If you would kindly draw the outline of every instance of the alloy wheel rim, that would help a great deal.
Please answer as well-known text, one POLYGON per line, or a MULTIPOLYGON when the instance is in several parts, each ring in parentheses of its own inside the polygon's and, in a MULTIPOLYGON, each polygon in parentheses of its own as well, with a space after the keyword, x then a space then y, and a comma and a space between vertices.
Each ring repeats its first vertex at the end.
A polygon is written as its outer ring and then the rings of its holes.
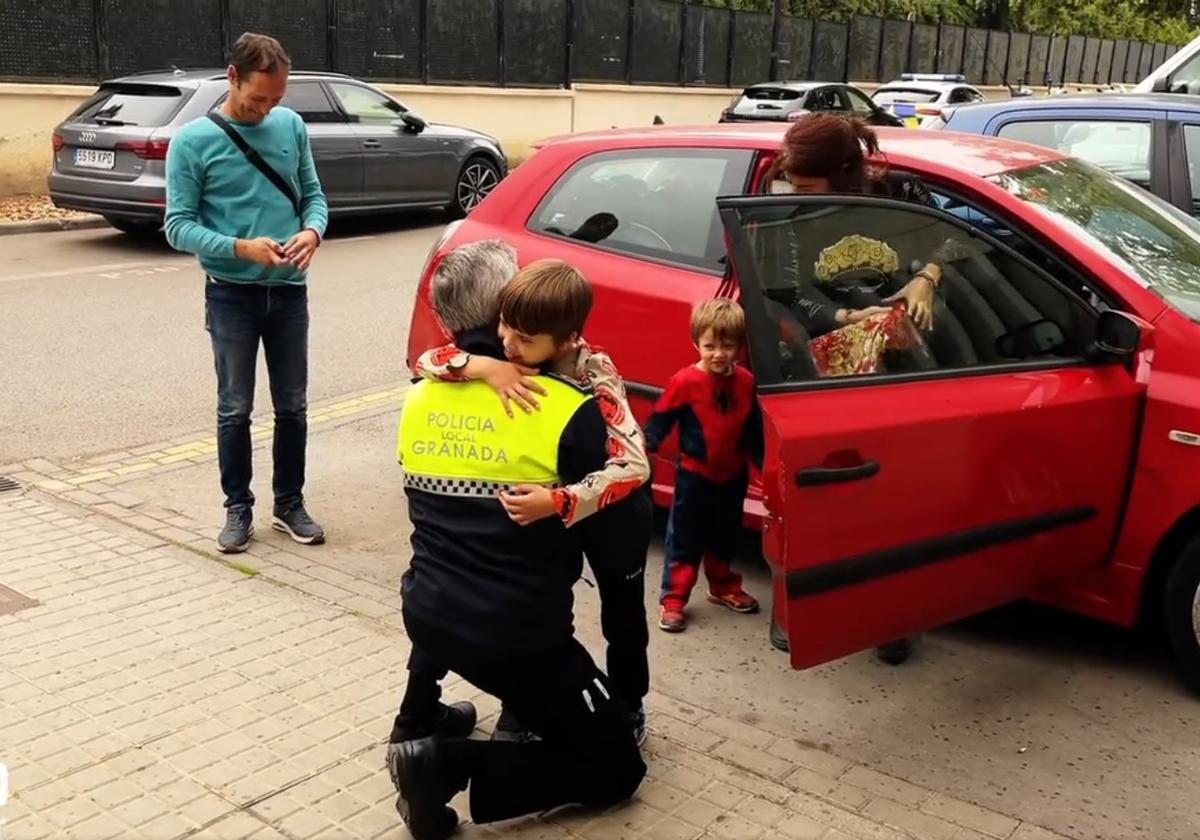
POLYGON ((475 163, 465 169, 459 183, 458 190, 458 197, 459 203, 463 210, 469 212, 475 208, 494 189, 498 182, 498 178, 495 172, 488 166, 482 163, 475 163))
POLYGON ((1198 586, 1194 594, 1191 615, 1192 621, 1193 635, 1200 647, 1200 586, 1198 586))

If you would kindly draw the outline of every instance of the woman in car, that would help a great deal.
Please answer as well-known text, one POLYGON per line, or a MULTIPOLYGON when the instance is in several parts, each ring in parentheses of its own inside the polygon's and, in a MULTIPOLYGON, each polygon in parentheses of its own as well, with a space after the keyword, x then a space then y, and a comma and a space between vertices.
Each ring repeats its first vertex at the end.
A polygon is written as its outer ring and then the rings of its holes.
MULTIPOLYGON (((893 246, 862 233, 851 233, 832 243, 818 243, 816 259, 807 259, 799 241, 785 225, 790 240, 783 244, 784 269, 795 288, 793 299, 781 307, 781 327, 785 333, 785 344, 795 348, 806 332, 811 339, 796 356, 808 356, 801 364, 814 367, 819 375, 851 375, 878 372, 885 350, 901 350, 920 366, 937 366, 918 331, 927 333, 933 328, 935 299, 942 280, 941 259, 949 254, 953 243, 944 243, 927 263, 917 262, 904 272, 893 246), (801 328, 788 337, 789 325, 801 328)), ((787 133, 773 170, 772 190, 806 194, 853 194, 882 193, 898 200, 935 207, 932 196, 920 181, 911 177, 889 177, 868 171, 867 156, 879 153, 876 133, 860 120, 819 113, 801 118, 787 133)), ((901 639, 877 648, 877 657, 891 664, 901 664, 911 656, 912 639, 901 639)), ((772 641, 782 648, 782 634, 773 631, 772 641)))
MULTIPOLYGON (((881 372, 885 350, 902 350, 903 364, 925 369, 937 365, 926 344, 934 327, 935 300, 943 278, 942 267, 953 243, 937 248, 928 260, 902 265, 894 246, 862 232, 851 233, 834 242, 822 243, 815 254, 785 228, 788 241, 782 244, 782 272, 790 281, 791 300, 775 300, 786 332, 792 319, 792 332, 811 339, 806 348, 817 373, 828 376, 881 372)), ((926 206, 937 206, 927 189, 915 178, 870 171, 867 157, 880 151, 876 134, 863 120, 816 112, 799 119, 787 133, 773 170, 772 191, 809 194, 879 194, 926 206)))

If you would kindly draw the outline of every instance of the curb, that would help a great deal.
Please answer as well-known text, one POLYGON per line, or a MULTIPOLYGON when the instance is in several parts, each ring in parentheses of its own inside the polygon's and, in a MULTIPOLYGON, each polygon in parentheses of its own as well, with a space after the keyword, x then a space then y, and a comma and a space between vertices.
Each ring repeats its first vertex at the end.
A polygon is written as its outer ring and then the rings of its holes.
POLYGON ((108 226, 108 222, 102 217, 97 215, 87 215, 79 217, 64 219, 42 219, 8 222, 0 222, 0 236, 33 233, 78 230, 100 228, 108 226))

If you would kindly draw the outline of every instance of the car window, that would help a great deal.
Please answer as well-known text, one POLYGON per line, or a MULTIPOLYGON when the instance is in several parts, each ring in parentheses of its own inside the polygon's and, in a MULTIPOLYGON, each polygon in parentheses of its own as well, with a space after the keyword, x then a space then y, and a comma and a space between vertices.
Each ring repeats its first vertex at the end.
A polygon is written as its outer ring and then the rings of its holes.
POLYGON ((808 109, 811 111, 839 111, 844 110, 844 106, 836 88, 825 87, 817 90, 813 92, 808 101, 808 109))
POLYGON ((404 108, 379 92, 358 85, 343 83, 330 83, 329 87, 340 102, 343 109, 354 122, 371 123, 389 123, 399 118, 404 112, 404 108))
POLYGON ((898 103, 924 104, 936 102, 940 95, 939 91, 932 91, 925 89, 901 88, 888 88, 877 91, 873 98, 876 104, 884 107, 898 103))
POLYGON ((1006 172, 991 179, 1036 210, 1062 224, 1144 286, 1151 289, 1193 320, 1200 321, 1200 222, 1153 195, 1104 170, 1080 160, 1061 160, 1006 172))
POLYGON ((1151 181, 1152 126, 1150 122, 1110 120, 1061 120, 1024 120, 1007 123, 999 129, 999 136, 1054 148, 1066 154, 1092 162, 1145 188, 1149 188, 1151 181))
POLYGON ((869 99, 863 94, 856 90, 847 88, 843 92, 849 102, 850 109, 856 114, 862 116, 870 116, 874 114, 874 107, 869 99))
POLYGON ((716 197, 743 191, 753 155, 750 151, 722 150, 651 149, 597 154, 583 159, 559 179, 532 217, 529 225, 532 230, 591 243, 603 248, 635 256, 652 258, 723 273, 726 249, 715 202, 716 197))
POLYGON ((1200 93, 1200 55, 1186 62, 1171 75, 1171 86, 1173 92, 1180 91, 1195 95, 1200 93))
POLYGON ((799 100, 805 93, 805 89, 799 89, 779 87, 752 87, 744 90, 742 95, 746 100, 779 102, 799 100))
POLYGON ((295 111, 307 123, 321 123, 344 122, 344 116, 334 107, 319 82, 291 82, 280 105, 295 111))
POLYGON ((965 88, 956 88, 952 93, 948 99, 948 103, 955 104, 968 103, 976 101, 981 101, 982 97, 977 96, 971 89, 965 88))
POLYGON ((1072 363, 1080 359, 1094 336, 1095 312, 1029 262, 923 207, 829 198, 741 207, 735 222, 745 233, 736 255, 738 276, 758 294, 763 306, 757 318, 762 330, 753 344, 766 359, 755 358, 756 374, 780 382, 854 376, 877 376, 991 367, 1025 362, 1072 363), (926 329, 892 299, 902 293, 918 272, 931 270, 942 275, 932 303, 932 324, 926 329))
POLYGON ((1187 165, 1191 190, 1191 215, 1200 217, 1200 125, 1183 125, 1187 165))
POLYGON ((74 115, 74 121, 102 125, 129 125, 159 127, 167 125, 192 93, 173 86, 144 84, 123 84, 119 85, 104 86, 78 109, 74 115))

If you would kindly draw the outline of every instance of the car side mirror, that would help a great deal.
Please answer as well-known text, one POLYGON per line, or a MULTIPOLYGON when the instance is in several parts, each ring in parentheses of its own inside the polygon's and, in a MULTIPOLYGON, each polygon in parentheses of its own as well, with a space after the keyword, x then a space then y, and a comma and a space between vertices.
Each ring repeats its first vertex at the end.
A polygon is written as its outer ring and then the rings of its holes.
POLYGON ((1061 349, 1065 343, 1065 336, 1057 323, 1044 319, 1021 326, 998 337, 996 341, 996 350, 1004 358, 1022 360, 1053 353, 1061 349))
POLYGON ((1137 319, 1117 310, 1105 310, 1100 314, 1091 355, 1100 360, 1124 360, 1134 355, 1142 346, 1143 332, 1141 324, 1137 319))
POLYGON ((396 120, 392 124, 399 129, 415 134, 420 134, 427 128, 427 124, 425 120, 416 114, 410 111, 406 111, 396 120))

